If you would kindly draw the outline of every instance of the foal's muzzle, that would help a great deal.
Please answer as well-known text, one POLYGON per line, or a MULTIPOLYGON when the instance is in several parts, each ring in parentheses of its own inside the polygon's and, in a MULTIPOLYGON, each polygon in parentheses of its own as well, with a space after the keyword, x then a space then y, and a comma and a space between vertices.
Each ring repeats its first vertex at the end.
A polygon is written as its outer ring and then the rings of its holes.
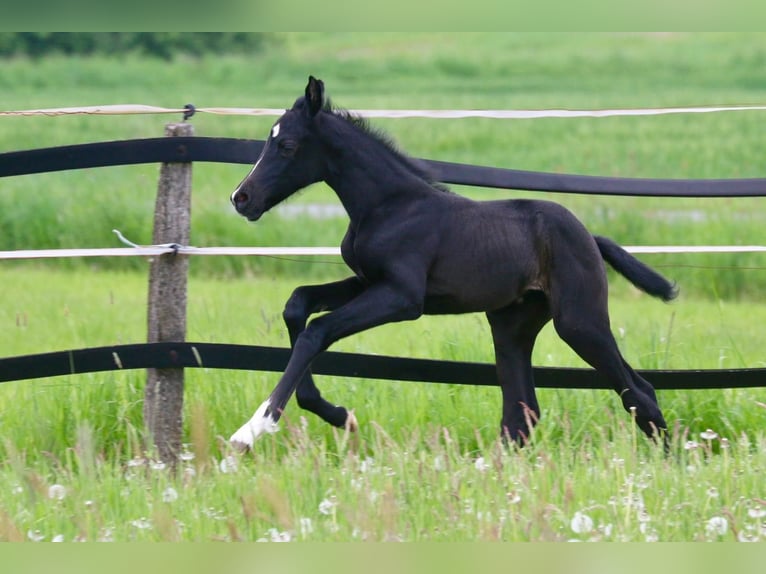
POLYGON ((260 209, 256 206, 252 205, 251 199, 248 193, 242 190, 236 190, 231 197, 231 201, 236 210, 239 214, 245 216, 250 221, 255 221, 260 218, 263 213, 263 209, 260 209))

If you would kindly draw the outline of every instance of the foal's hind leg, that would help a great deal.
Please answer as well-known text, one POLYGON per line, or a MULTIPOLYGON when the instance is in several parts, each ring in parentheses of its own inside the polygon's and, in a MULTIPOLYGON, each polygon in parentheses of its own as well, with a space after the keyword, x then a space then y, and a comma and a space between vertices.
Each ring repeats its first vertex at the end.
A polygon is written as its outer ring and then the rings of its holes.
POLYGON ((636 373, 620 354, 617 344, 611 332, 606 306, 606 296, 595 296, 591 295, 574 300, 570 300, 568 305, 562 305, 558 300, 553 312, 553 321, 558 334, 584 360, 607 378, 621 398, 624 408, 629 411, 635 408, 636 422, 643 432, 652 438, 658 433, 662 433, 667 426, 657 401, 653 387, 636 373))
MULTIPOLYGON (((333 310, 354 298, 363 289, 357 277, 352 277, 345 280, 327 284, 297 287, 285 306, 283 317, 289 333, 291 346, 294 346, 298 337, 305 329, 308 317, 314 313, 333 310)), ((337 427, 343 427, 348 424, 352 430, 356 430, 356 420, 345 407, 334 405, 323 398, 309 371, 300 381, 296 390, 296 399, 300 407, 314 413, 327 422, 337 427)))
POLYGON ((550 319, 550 313, 545 295, 538 291, 529 291, 521 299, 502 310, 486 313, 491 327, 495 351, 497 374, 503 397, 503 411, 501 423, 502 437, 522 445, 526 442, 534 424, 539 420, 540 410, 536 397, 531 359, 533 347, 538 333, 550 319))

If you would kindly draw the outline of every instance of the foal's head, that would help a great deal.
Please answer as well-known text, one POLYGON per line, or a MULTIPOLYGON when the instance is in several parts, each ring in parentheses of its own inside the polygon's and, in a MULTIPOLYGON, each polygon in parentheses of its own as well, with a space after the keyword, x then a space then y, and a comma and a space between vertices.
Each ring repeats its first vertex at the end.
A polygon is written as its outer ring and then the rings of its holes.
POLYGON ((324 179, 325 164, 322 144, 316 133, 316 117, 325 106, 323 82, 310 75, 304 96, 297 99, 294 105, 281 116, 273 126, 260 156, 248 175, 231 195, 231 200, 237 211, 253 222, 265 212, 303 187, 324 179))

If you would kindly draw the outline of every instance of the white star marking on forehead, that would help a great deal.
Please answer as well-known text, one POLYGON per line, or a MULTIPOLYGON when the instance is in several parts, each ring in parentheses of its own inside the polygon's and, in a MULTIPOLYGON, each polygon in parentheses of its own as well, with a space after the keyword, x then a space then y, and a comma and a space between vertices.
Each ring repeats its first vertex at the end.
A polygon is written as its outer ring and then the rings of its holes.
POLYGON ((278 135, 280 130, 280 126, 278 122, 277 124, 274 125, 271 132, 271 136, 272 138, 276 138, 278 135))

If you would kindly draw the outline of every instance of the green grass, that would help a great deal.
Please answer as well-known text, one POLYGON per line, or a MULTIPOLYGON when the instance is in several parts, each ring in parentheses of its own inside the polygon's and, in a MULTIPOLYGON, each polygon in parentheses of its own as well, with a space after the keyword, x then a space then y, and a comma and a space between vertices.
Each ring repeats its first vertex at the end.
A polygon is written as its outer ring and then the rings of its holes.
POLYGON ((56 471, 43 476, 20 455, 11 455, 9 466, 18 470, 3 472, 11 478, 1 497, 6 514, 0 535, 7 539, 32 538, 74 540, 162 541, 258 540, 331 541, 456 541, 485 540, 526 541, 600 540, 613 541, 686 541, 759 539, 764 441, 751 445, 740 439, 719 454, 705 444, 667 459, 655 450, 633 445, 628 435, 611 440, 605 450, 597 434, 580 441, 542 441, 520 452, 508 452, 495 442, 469 454, 460 449, 447 428, 414 429, 406 443, 393 440, 383 427, 371 427, 359 440, 339 434, 324 440, 309 435, 298 425, 292 425, 276 438, 268 437, 256 454, 243 459, 193 459, 185 464, 182 478, 175 479, 139 459, 128 465, 114 461, 98 462, 85 473, 79 464, 92 455, 81 443, 56 463, 56 471), (726 521, 726 531, 711 530, 711 522, 726 521), (286 452, 277 442, 291 445, 286 452))
MULTIPOLYGON (((277 381, 278 374, 189 368, 186 377, 184 439, 192 455, 177 478, 145 461, 141 412, 145 374, 141 371, 102 373, 4 384, 0 390, 0 424, 7 429, 0 447, 0 539, 62 536, 66 540, 250 540, 288 537, 292 540, 646 540, 719 540, 707 532, 707 521, 721 515, 730 527, 722 539, 755 536, 756 510, 763 497, 764 440, 761 390, 660 391, 659 398, 673 432, 673 456, 666 458, 636 431, 614 392, 540 389, 542 418, 528 449, 504 452, 497 441, 500 401, 498 389, 320 377, 327 398, 354 408, 362 428, 350 437, 289 404, 279 433, 261 439, 253 453, 240 458, 229 451, 225 438, 250 416, 277 381), (578 511, 593 519, 593 531, 574 533, 570 524, 578 511), (729 450, 698 435, 709 427, 730 440, 729 450), (57 484, 66 488, 64 499, 50 498, 48 489, 57 484), (689 439, 702 445, 686 451, 689 439)), ((5 302, 0 313, 0 347, 8 355, 145 340, 144 273, 77 273, 24 266, 0 270, 5 302)), ((758 331, 766 310, 762 305, 682 299, 669 306, 617 287, 612 303, 613 326, 628 361, 641 368, 699 368, 764 366, 758 331)), ((225 282, 194 277, 190 283, 188 340, 283 345, 287 339, 279 312, 294 280, 233 279, 225 282)), ((383 327, 339 342, 338 350, 460 360, 491 361, 489 332, 479 316, 427 317, 415 322, 383 327)), ((536 365, 583 365, 546 327, 536 349, 536 365)))

